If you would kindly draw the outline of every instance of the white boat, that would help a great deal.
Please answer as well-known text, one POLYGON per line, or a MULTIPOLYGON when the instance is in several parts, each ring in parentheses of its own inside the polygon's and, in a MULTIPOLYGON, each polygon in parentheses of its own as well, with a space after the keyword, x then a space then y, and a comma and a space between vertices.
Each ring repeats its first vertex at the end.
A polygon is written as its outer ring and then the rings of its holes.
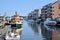
POLYGON ((33 20, 28 20, 28 23, 32 24, 36 21, 33 20))
POLYGON ((6 38, 4 39, 9 40, 20 40, 20 35, 19 35, 13 33, 9 34, 6 34, 6 38))
POLYGON ((35 20, 33 20, 28 20, 28 22, 31 22, 35 20))
POLYGON ((13 31, 12 33, 11 30, 7 33, 6 34, 5 39, 8 40, 20 40, 22 28, 15 30, 15 32, 13 31))
POLYGON ((44 25, 52 25, 50 26, 55 25, 56 25, 57 22, 56 21, 52 21, 49 19, 47 19, 44 23, 44 25))

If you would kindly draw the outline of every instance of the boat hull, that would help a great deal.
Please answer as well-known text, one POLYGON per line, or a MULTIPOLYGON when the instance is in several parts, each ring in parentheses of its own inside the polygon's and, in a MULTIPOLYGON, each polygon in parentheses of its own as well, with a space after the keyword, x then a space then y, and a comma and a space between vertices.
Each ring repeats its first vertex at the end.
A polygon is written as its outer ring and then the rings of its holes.
POLYGON ((10 32, 6 33, 6 35, 5 39, 8 40, 20 40, 20 38, 22 31, 22 24, 11 24, 11 25, 10 29, 11 28, 10 32), (19 37, 16 37, 17 35, 19 37), (15 35, 16 33, 16 36, 15 35), (12 35, 13 35, 13 36, 12 37, 12 35))
POLYGON ((52 26, 56 25, 56 22, 54 21, 46 21, 45 20, 44 25, 52 26))
POLYGON ((5 40, 20 40, 20 38, 8 38, 5 40))

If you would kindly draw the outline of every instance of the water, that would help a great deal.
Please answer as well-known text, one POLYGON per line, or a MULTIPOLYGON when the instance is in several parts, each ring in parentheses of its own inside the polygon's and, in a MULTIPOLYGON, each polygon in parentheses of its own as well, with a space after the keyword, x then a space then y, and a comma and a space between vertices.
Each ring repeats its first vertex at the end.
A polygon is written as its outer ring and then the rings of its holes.
POLYGON ((21 40, 43 40, 41 32, 40 24, 39 26, 37 23, 33 23, 31 24, 26 21, 23 20, 23 26, 22 24, 23 29, 21 37, 21 40))
POLYGON ((58 26, 51 26, 43 25, 45 26, 41 26, 41 33, 43 37, 44 38, 46 38, 43 40, 60 40, 60 25, 58 26))
POLYGON ((46 26, 38 24, 35 22, 33 22, 31 23, 23 20, 23 26, 22 24, 23 29, 22 33, 21 38, 20 40, 60 40, 60 26, 48 26, 44 25, 46 26))

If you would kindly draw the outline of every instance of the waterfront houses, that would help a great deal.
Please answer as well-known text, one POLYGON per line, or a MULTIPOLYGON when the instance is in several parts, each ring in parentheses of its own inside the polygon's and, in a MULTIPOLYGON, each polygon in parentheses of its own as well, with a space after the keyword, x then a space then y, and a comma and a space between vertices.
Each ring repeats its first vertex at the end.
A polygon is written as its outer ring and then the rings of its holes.
POLYGON ((48 19, 46 18, 50 18, 54 19, 58 17, 60 17, 60 1, 58 0, 56 2, 52 3, 46 5, 41 8, 41 18, 44 20, 48 19))
POLYGON ((32 11, 28 14, 28 20, 32 20, 30 19, 34 20, 38 19, 39 16, 40 18, 41 10, 42 9, 36 9, 32 11))
POLYGON ((0 15, 0 21, 1 21, 5 20, 5 16, 4 15, 0 15))
POLYGON ((32 11, 28 14, 28 19, 31 20, 31 19, 35 20, 39 18, 39 16, 42 20, 43 21, 44 21, 48 18, 54 19, 58 17, 60 17, 60 1, 58 0, 56 2, 52 3, 50 3, 44 6, 40 9, 36 9, 32 11))
POLYGON ((52 13, 53 15, 52 16, 53 18, 60 17, 60 0, 59 0, 55 2, 54 2, 52 6, 52 13))
POLYGON ((46 20, 48 18, 52 18, 52 3, 48 4, 42 7, 41 12, 41 16, 42 20, 46 20))

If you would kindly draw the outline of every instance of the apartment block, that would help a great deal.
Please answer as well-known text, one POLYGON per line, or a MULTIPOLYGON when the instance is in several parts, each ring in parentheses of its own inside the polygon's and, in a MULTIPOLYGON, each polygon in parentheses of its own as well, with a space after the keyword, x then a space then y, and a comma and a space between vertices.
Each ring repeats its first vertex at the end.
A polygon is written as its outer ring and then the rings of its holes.
POLYGON ((52 3, 48 4, 42 7, 41 12, 41 18, 44 20, 46 20, 46 18, 52 18, 52 3))
POLYGON ((60 17, 60 0, 57 1, 53 3, 48 4, 42 7, 41 12, 41 16, 43 20, 46 20, 46 18, 55 18, 60 17))
POLYGON ((42 9, 36 9, 32 11, 31 11, 28 16, 28 19, 33 19, 34 20, 38 19, 39 16, 40 18, 41 10, 42 9))

